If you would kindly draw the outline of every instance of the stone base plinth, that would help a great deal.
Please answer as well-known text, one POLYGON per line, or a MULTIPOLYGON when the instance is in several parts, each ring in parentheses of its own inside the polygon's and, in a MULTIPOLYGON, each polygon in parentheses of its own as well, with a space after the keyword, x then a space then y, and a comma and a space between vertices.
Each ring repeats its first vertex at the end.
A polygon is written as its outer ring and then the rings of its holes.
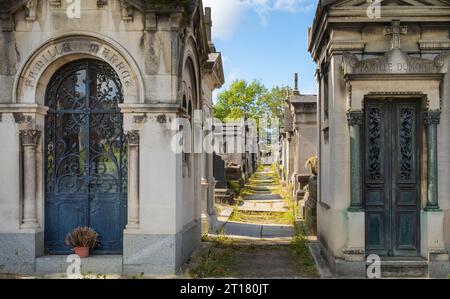
POLYGON ((347 247, 345 251, 349 258, 346 258, 346 260, 354 260, 363 261, 365 258, 365 211, 352 211, 348 210, 346 215, 347 219, 347 233, 348 231, 347 240, 347 247))
POLYGON ((33 232, 4 234, 0 234, 0 273, 23 274, 31 274, 35 272, 35 258, 44 254, 44 232, 40 231, 37 232, 33 232))
POLYGON ((216 225, 217 219, 216 215, 212 215, 202 214, 201 219, 201 233, 202 235, 207 234, 211 232, 214 232, 214 228, 216 225))
POLYGON ((163 235, 131 234, 125 233, 124 238, 123 269, 124 275, 138 275, 142 273, 146 275, 153 275, 157 274, 168 275, 174 274, 181 265, 177 260, 177 252, 178 248, 176 235, 163 235))
MULTIPOLYGON (((87 258, 82 258, 80 266, 80 274, 86 274, 91 273, 95 275, 100 274, 116 274, 121 275, 123 272, 123 255, 91 255, 87 258)), ((68 259, 68 255, 53 255, 49 256, 38 257, 36 260, 36 269, 35 273, 39 275, 58 274, 67 275, 68 273, 69 266, 73 265, 73 259, 68 259)))
POLYGON ((440 211, 424 211, 424 209, 421 213, 421 256, 427 259, 430 259, 430 256, 435 259, 448 259, 448 255, 445 249, 444 237, 444 212, 440 211), (444 257, 440 257, 438 256, 444 254, 444 257))
POLYGON ((327 249, 319 241, 320 254, 324 259, 327 267, 333 275, 338 277, 359 278, 366 278, 366 264, 365 257, 361 258, 361 254, 352 254, 355 252, 345 252, 345 259, 336 257, 327 249))
POLYGON ((192 253, 200 243, 201 220, 199 219, 185 226, 182 231, 176 234, 148 234, 136 232, 129 232, 125 231, 124 236, 123 271, 125 275, 139 275, 143 273, 146 275, 174 275, 180 273, 184 264, 192 253))

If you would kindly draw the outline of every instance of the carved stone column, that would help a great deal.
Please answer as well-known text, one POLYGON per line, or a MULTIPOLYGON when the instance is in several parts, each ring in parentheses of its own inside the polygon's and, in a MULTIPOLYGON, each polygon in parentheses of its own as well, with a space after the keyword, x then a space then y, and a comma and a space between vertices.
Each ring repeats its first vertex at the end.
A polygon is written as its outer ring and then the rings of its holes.
POLYGON ((438 189, 438 179, 437 156, 437 126, 440 121, 440 111, 427 111, 424 115, 424 124, 426 128, 427 148, 427 167, 428 171, 427 180, 427 205, 425 210, 430 211, 440 211, 437 195, 438 189))
POLYGON ((139 229, 140 225, 139 188, 139 130, 133 130, 126 132, 126 138, 128 145, 128 220, 127 229, 139 229))
POLYGON ((351 262, 357 262, 359 263, 354 265, 360 269, 357 271, 364 271, 365 267, 365 214, 362 205, 362 171, 361 142, 361 127, 363 123, 363 113, 360 111, 350 111, 347 113, 347 117, 350 134, 350 173, 351 193, 351 202, 346 214, 347 222, 347 245, 344 251, 344 260, 351 262))
POLYGON ((24 198, 23 203, 23 215, 21 228, 39 228, 39 224, 37 218, 36 185, 36 149, 41 133, 39 130, 21 130, 20 134, 23 150, 23 173, 24 179, 23 184, 24 188, 23 193, 24 198))
POLYGON ((363 113, 360 111, 349 111, 347 114, 347 118, 349 126, 350 134, 350 143, 351 183, 351 204, 349 210, 352 211, 358 211, 362 210, 362 174, 361 151, 360 153, 361 145, 360 137, 361 135, 361 128, 363 120, 363 113))

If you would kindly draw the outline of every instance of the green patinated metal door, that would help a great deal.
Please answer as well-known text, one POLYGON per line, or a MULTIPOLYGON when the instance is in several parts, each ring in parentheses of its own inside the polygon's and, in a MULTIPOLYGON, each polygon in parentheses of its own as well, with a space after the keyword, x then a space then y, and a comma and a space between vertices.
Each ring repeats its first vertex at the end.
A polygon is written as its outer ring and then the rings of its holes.
POLYGON ((366 213, 366 247, 367 253, 374 253, 384 256, 418 256, 420 245, 419 233, 420 207, 420 117, 419 102, 403 100, 367 100, 365 107, 365 125, 364 136, 365 142, 364 157, 365 161, 364 182, 364 206, 366 213))

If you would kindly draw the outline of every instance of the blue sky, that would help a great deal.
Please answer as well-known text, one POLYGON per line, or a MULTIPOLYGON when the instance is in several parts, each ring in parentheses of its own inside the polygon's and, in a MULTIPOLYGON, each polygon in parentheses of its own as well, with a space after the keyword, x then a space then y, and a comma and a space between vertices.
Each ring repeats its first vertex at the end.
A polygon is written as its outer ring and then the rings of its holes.
POLYGON ((307 49, 307 28, 311 26, 318 0, 203 0, 205 7, 212 7, 213 29, 213 39, 218 51, 222 52, 226 82, 222 90, 235 79, 259 80, 267 87, 288 85, 293 86, 294 73, 298 72, 300 77, 299 82, 301 93, 316 93, 316 86, 314 78, 315 65, 307 49))

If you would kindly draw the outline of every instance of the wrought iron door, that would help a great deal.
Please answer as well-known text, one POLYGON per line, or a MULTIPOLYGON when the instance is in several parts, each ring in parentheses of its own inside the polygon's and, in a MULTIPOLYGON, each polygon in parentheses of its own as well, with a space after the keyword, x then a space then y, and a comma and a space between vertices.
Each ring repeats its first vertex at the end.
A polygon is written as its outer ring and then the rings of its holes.
POLYGON ((70 249, 65 243, 65 238, 68 232, 79 226, 89 226, 99 233, 101 243, 97 253, 117 253, 122 251, 123 231, 126 224, 127 182, 127 148, 123 131, 123 118, 117 105, 123 101, 122 86, 116 73, 108 64, 94 60, 80 60, 66 65, 55 74, 49 83, 46 94, 46 105, 50 108, 46 117, 45 140, 46 144, 45 227, 45 246, 48 253, 67 253, 70 249))
POLYGON ((419 251, 420 189, 420 137, 419 133, 420 121, 418 103, 414 101, 394 100, 384 100, 382 101, 368 101, 365 106, 365 150, 364 199, 366 215, 366 248, 369 253, 376 253, 383 256, 417 256, 419 251))

